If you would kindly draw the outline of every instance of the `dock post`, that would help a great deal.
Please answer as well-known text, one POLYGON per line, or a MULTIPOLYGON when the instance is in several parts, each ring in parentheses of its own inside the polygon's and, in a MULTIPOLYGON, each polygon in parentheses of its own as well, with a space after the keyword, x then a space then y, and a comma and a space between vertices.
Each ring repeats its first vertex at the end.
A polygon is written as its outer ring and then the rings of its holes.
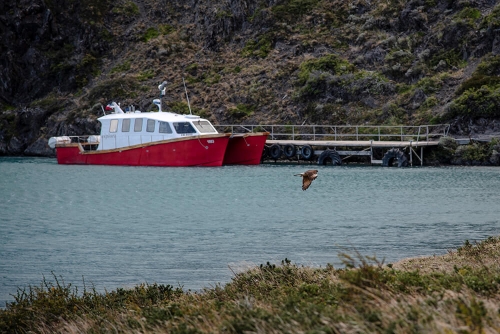
POLYGON ((421 160, 420 158, 421 162, 421 166, 423 166, 423 157, 424 159, 423 154, 423 146, 421 146, 421 160))
POLYGON ((373 139, 371 139, 370 142, 370 153, 371 165, 373 165, 373 146, 372 148, 373 143, 373 139))
POLYGON ((413 149, 412 151, 412 140, 410 140, 410 165, 413 166, 412 153, 413 149))

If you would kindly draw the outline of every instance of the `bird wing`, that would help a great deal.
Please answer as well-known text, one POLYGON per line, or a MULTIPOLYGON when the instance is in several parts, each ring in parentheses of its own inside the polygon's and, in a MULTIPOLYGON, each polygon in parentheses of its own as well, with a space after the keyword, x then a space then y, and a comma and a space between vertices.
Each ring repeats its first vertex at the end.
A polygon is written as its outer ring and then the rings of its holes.
POLYGON ((304 175, 303 177, 303 181, 302 190, 304 191, 309 188, 309 187, 311 184, 313 180, 314 179, 311 179, 308 175, 304 175))
POLYGON ((312 181, 316 179, 318 175, 318 171, 316 170, 307 170, 307 171, 303 173, 303 181, 302 190, 304 190, 308 189, 312 182, 312 181))

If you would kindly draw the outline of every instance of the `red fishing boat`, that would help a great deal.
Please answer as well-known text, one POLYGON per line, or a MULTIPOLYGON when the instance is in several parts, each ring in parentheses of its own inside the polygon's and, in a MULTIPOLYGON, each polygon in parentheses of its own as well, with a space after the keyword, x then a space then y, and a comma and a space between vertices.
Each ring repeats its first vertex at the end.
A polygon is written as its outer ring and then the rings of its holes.
MULTIPOLYGON (((186 115, 162 111, 160 98, 152 101, 158 108, 158 112, 141 112, 132 107, 124 111, 118 104, 114 102, 106 107, 106 111, 112 111, 98 119, 101 124, 101 135, 50 137, 49 146, 56 149, 57 160, 59 164, 119 165, 136 166, 218 166, 225 164, 259 164, 268 133, 235 134, 219 133, 208 120, 195 115, 186 115)), ((158 87, 164 96, 166 82, 158 87)))

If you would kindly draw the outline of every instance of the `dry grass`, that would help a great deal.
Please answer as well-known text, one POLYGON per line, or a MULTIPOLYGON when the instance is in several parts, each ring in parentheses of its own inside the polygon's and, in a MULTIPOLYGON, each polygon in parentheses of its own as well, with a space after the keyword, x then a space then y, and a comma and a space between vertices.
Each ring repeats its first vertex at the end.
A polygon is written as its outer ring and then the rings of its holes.
POLYGON ((55 284, 44 281, 42 285, 18 292, 17 301, 0 312, 0 332, 74 333, 307 333, 497 333, 500 329, 500 268, 499 264, 500 238, 492 237, 474 245, 466 241, 464 245, 444 256, 408 259, 394 264, 384 265, 375 259, 357 254, 340 254, 346 267, 337 269, 330 265, 325 268, 313 268, 294 265, 287 258, 279 264, 268 263, 236 273, 232 281, 224 286, 216 286, 199 293, 186 292, 163 285, 141 285, 129 290, 120 289, 102 295, 92 291, 77 292, 72 286, 61 285, 55 276, 55 284))
POLYGON ((456 250, 449 250, 448 254, 440 256, 425 257, 421 257, 405 259, 393 264, 394 269, 410 271, 417 270, 427 274, 435 272, 453 273, 457 267, 463 267, 467 266, 475 270, 477 270, 485 267, 500 268, 500 249, 498 245, 498 240, 493 237, 479 243, 472 244, 467 240, 464 245, 456 250))

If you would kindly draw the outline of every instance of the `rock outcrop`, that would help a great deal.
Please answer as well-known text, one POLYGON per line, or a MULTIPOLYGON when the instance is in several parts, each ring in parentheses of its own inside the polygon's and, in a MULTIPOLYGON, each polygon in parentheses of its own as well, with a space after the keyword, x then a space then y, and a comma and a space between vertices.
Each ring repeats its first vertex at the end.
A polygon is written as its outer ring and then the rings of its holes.
POLYGON ((0 3, 0 155, 32 155, 49 156, 55 153, 44 145, 50 136, 99 133, 100 105, 113 101, 131 104, 142 110, 151 110, 151 99, 157 96, 157 85, 165 80, 169 81, 165 102, 167 109, 187 110, 182 79, 186 80, 193 110, 216 123, 333 124, 405 124, 450 123, 453 136, 473 136, 477 134, 500 135, 500 101, 496 98, 500 93, 500 7, 495 0, 467 1, 399 1, 247 0, 227 0, 215 3, 207 0, 117 0, 85 0, 76 2, 68 0, 7 0, 0 3))

